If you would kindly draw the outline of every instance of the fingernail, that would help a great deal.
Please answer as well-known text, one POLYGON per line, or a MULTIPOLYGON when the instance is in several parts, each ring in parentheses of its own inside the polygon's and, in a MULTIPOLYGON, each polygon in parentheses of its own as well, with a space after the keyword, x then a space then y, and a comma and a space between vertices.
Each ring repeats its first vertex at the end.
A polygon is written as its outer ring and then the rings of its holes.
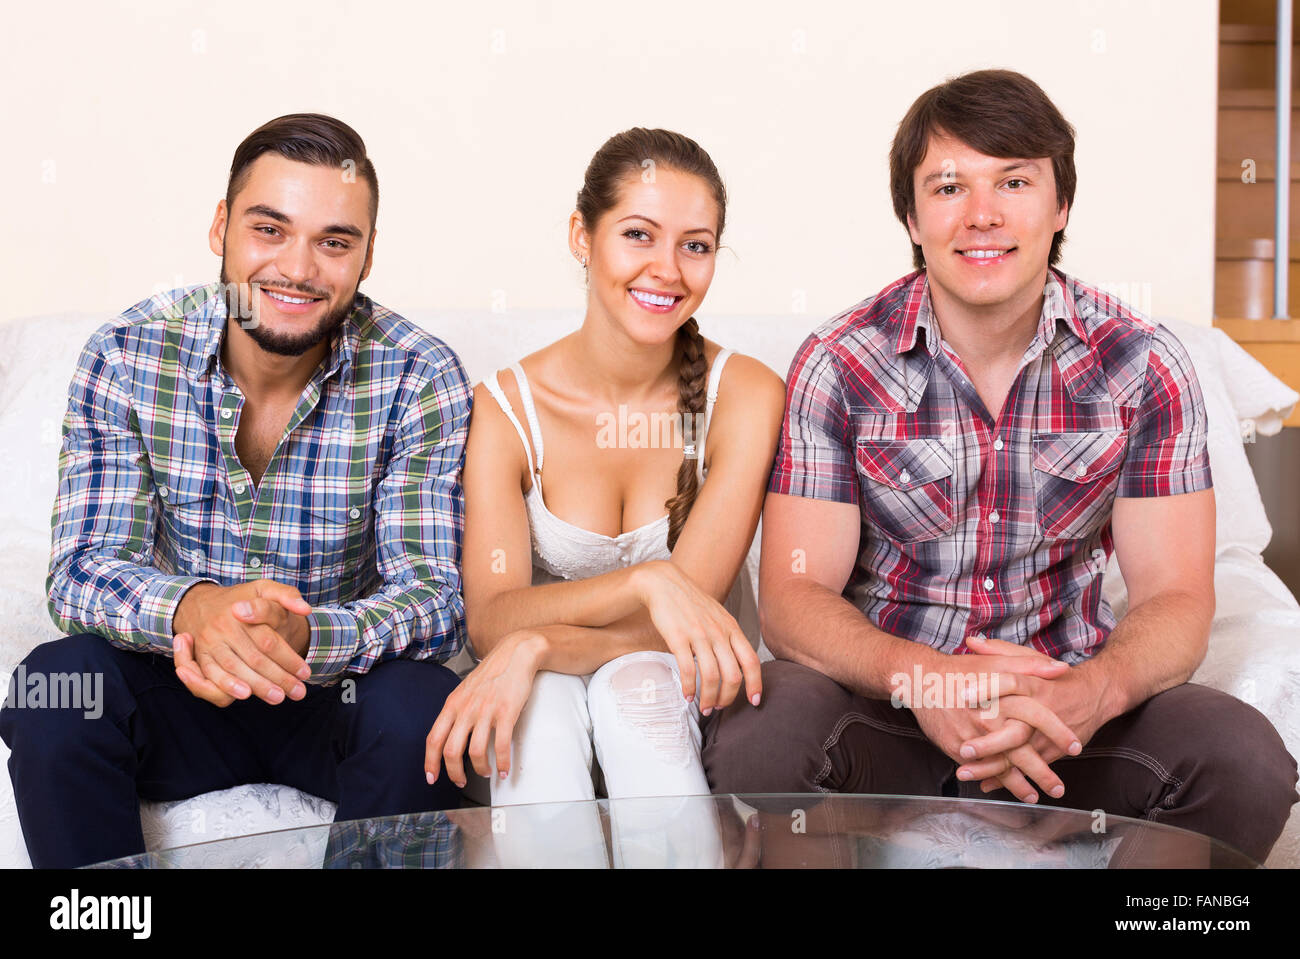
POLYGON ((976 752, 972 746, 968 745, 963 745, 959 752, 963 759, 971 759, 975 758, 976 752))
POLYGON ((284 691, 278 687, 273 687, 268 692, 267 696, 269 701, 274 704, 277 704, 283 701, 285 697, 284 691))
POLYGON ((970 781, 973 777, 972 773, 966 769, 959 769, 957 773, 957 778, 964 781, 970 781))
POLYGON ((1071 743, 1068 750, 1070 755, 1078 755, 1082 749, 1081 743, 1076 740, 1071 743))
POLYGON ((467 783, 463 780, 459 781, 456 781, 455 784, 457 787, 463 789, 467 783))
POLYGON ((757 707, 760 703, 761 694, 754 694, 751 698, 751 702, 753 706, 757 707))
POLYGON ((429 785, 433 785, 435 781, 435 774, 431 772, 426 771, 426 780, 429 785))
POLYGON ((1059 785, 1049 790, 1049 794, 1054 798, 1060 798, 1064 795, 1065 790, 1063 785, 1059 785))
POLYGON ((702 709, 702 715, 706 717, 710 715, 712 711, 712 707, 702 709))
POLYGON ((686 702, 689 704, 694 702, 694 694, 686 695, 686 702))
POLYGON ((301 680, 305 681, 311 678, 311 669, 309 665, 304 665, 298 669, 295 675, 301 680))
POLYGON ((248 697, 251 693, 251 689, 246 685, 238 682, 235 686, 235 691, 238 696, 243 697, 248 697))
POLYGON ((1031 793, 1026 797, 1025 801, 1032 804, 1038 802, 1038 797, 1036 793, 1031 793))
POLYGON ((508 770, 500 770, 498 774, 500 779, 504 780, 507 776, 508 770))
POLYGON ((245 616, 252 616, 252 611, 251 604, 246 601, 242 601, 235 604, 235 611, 238 615, 245 616))
POLYGON ((305 698, 306 692, 305 686, 301 683, 295 685, 292 689, 290 695, 295 701, 305 698))

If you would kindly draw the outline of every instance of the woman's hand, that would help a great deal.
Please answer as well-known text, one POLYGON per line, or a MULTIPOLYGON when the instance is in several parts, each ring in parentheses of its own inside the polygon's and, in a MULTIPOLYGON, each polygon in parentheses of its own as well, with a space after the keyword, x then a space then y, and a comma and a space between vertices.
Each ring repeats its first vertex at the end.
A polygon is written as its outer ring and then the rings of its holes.
POLYGON ((545 646, 545 638, 535 631, 520 630, 502 638, 472 672, 468 674, 448 697, 426 740, 425 768, 427 781, 432 785, 436 781, 441 763, 445 761, 448 777, 461 789, 467 783, 462 761, 468 745, 472 766, 481 776, 490 777, 491 768, 487 758, 487 747, 495 729, 496 764, 499 776, 505 778, 509 770, 513 729, 530 694, 545 646))
POLYGON ((695 663, 699 664, 699 707, 704 716, 733 702, 743 680, 750 702, 757 707, 761 697, 761 671, 757 655, 736 621, 719 602, 699 588, 690 577, 670 561, 657 560, 637 565, 634 588, 678 665, 684 694, 688 702, 694 697, 697 685, 695 663))

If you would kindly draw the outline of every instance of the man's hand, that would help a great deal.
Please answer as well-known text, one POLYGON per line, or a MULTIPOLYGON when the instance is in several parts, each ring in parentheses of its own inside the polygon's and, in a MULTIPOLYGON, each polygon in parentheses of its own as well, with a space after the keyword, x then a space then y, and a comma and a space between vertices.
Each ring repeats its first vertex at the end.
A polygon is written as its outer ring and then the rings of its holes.
MULTIPOLYGON (((1099 685, 1105 681, 1096 669, 1068 668, 1054 679, 1022 674, 1010 676, 996 688, 1000 709, 1013 717, 1000 729, 965 741, 959 749, 964 764, 957 774, 964 779, 980 779, 982 791, 988 792, 999 787, 995 774, 1004 766, 1003 757, 1023 743, 1038 753, 1042 761, 1050 764, 1065 755, 1077 755, 1101 726, 1111 718, 1098 712, 1097 705, 1102 699, 1099 685), (1022 710, 1016 700, 1034 702, 1048 709, 1078 734, 1074 743, 1063 743, 1051 739, 1019 718, 1022 710)), ((1056 663, 1040 651, 999 640, 970 638, 966 643, 973 653, 983 656, 1014 656, 1056 663)))
POLYGON ((297 701, 306 696, 304 682, 312 674, 303 657, 311 634, 306 618, 311 609, 295 587, 264 579, 229 587, 200 583, 186 592, 173 618, 173 651, 177 675, 194 695, 220 706, 254 695, 272 705, 283 702, 286 696, 297 701))
MULTIPOLYGON (((990 777, 1024 802, 1036 802, 1038 797, 1029 779, 1056 798, 1064 793, 1064 785, 1040 754, 1043 743, 1059 749, 1059 755, 1077 748, 1075 732, 1048 707, 1028 697, 1003 698, 1002 691, 1031 679, 1049 683, 1069 670, 1069 666, 1032 651, 1028 656, 1013 644, 1002 644, 1006 648, 991 650, 978 672, 965 670, 954 657, 946 657, 947 671, 979 684, 950 709, 924 705, 920 690, 913 691, 910 705, 923 732, 938 748, 960 765, 967 759, 968 743, 998 736, 999 749, 986 752, 980 778, 990 777), (1029 744, 1030 736, 1037 731, 1042 738, 1037 748, 1029 744), (994 716, 977 707, 995 705, 997 710, 994 716), (983 703, 975 702, 980 695, 990 697, 983 703)), ((966 765, 958 769, 959 779, 973 779, 966 765)), ((954 688, 945 675, 943 689, 954 688)))

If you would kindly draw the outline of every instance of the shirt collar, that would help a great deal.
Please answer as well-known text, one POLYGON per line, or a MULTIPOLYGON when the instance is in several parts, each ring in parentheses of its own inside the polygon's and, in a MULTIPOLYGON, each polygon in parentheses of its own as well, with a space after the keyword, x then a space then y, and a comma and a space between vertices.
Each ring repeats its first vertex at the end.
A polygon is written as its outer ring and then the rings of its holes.
MULTIPOLYGON (((221 293, 219 284, 213 284, 200 291, 206 294, 191 314, 195 332, 184 366, 192 382, 210 373, 219 356, 229 314, 225 298, 221 293)), ((369 324, 373 309, 373 301, 358 292, 355 297, 352 311, 331 338, 330 351, 325 362, 322 382, 337 374, 345 375, 351 372, 360 341, 362 328, 369 324)))
MULTIPOLYGON (((897 330, 894 342, 894 355, 906 353, 915 348, 919 331, 924 331, 927 352, 932 357, 938 355, 942 335, 933 310, 927 272, 922 269, 910 284, 896 321, 897 330)), ((1073 297, 1068 295, 1062 275, 1050 269, 1044 291, 1044 299, 1034 344, 1030 348, 1037 351, 1049 349, 1054 341, 1058 323, 1063 322, 1070 333, 1083 345, 1087 345, 1087 336, 1079 317, 1073 297)))

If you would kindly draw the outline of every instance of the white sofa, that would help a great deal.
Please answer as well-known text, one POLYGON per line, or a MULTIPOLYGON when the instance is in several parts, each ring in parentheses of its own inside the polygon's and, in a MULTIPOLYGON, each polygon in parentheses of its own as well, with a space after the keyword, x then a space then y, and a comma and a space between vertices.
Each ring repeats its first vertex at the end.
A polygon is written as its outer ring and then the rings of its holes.
MULTIPOLYGON (((1259 557, 1272 534, 1242 446, 1243 429, 1260 437, 1275 432, 1298 397, 1217 330, 1167 321, 1191 351, 1209 407, 1211 460, 1218 507, 1216 581, 1218 606, 1209 653, 1193 680, 1227 691, 1257 706, 1274 722, 1293 754, 1300 753, 1300 605, 1259 557)), ((46 611, 44 590, 61 424, 67 389, 80 349, 90 334, 113 314, 54 314, 0 323, 0 507, 0 684, 6 687, 13 668, 38 643, 59 637, 46 611)), ((329 823, 334 805, 288 787, 261 784, 238 787, 176 803, 145 803, 142 812, 146 843, 154 849, 295 826, 329 823)), ((419 310, 405 313, 458 351, 472 382, 578 327, 581 313, 556 311, 466 312, 419 310)), ((796 347, 820 319, 809 315, 701 318, 706 337, 759 358, 783 377, 796 347)), ((0 866, 28 866, 7 770, 0 777, 0 866)), ((1293 816, 1267 863, 1273 866, 1300 866, 1300 817, 1293 816)), ((1127 593, 1113 560, 1104 587, 1118 617, 1124 613, 1127 593)), ((745 572, 754 577, 757 537, 745 572)), ((7 761, 8 751, 0 743, 0 761, 7 761)))

